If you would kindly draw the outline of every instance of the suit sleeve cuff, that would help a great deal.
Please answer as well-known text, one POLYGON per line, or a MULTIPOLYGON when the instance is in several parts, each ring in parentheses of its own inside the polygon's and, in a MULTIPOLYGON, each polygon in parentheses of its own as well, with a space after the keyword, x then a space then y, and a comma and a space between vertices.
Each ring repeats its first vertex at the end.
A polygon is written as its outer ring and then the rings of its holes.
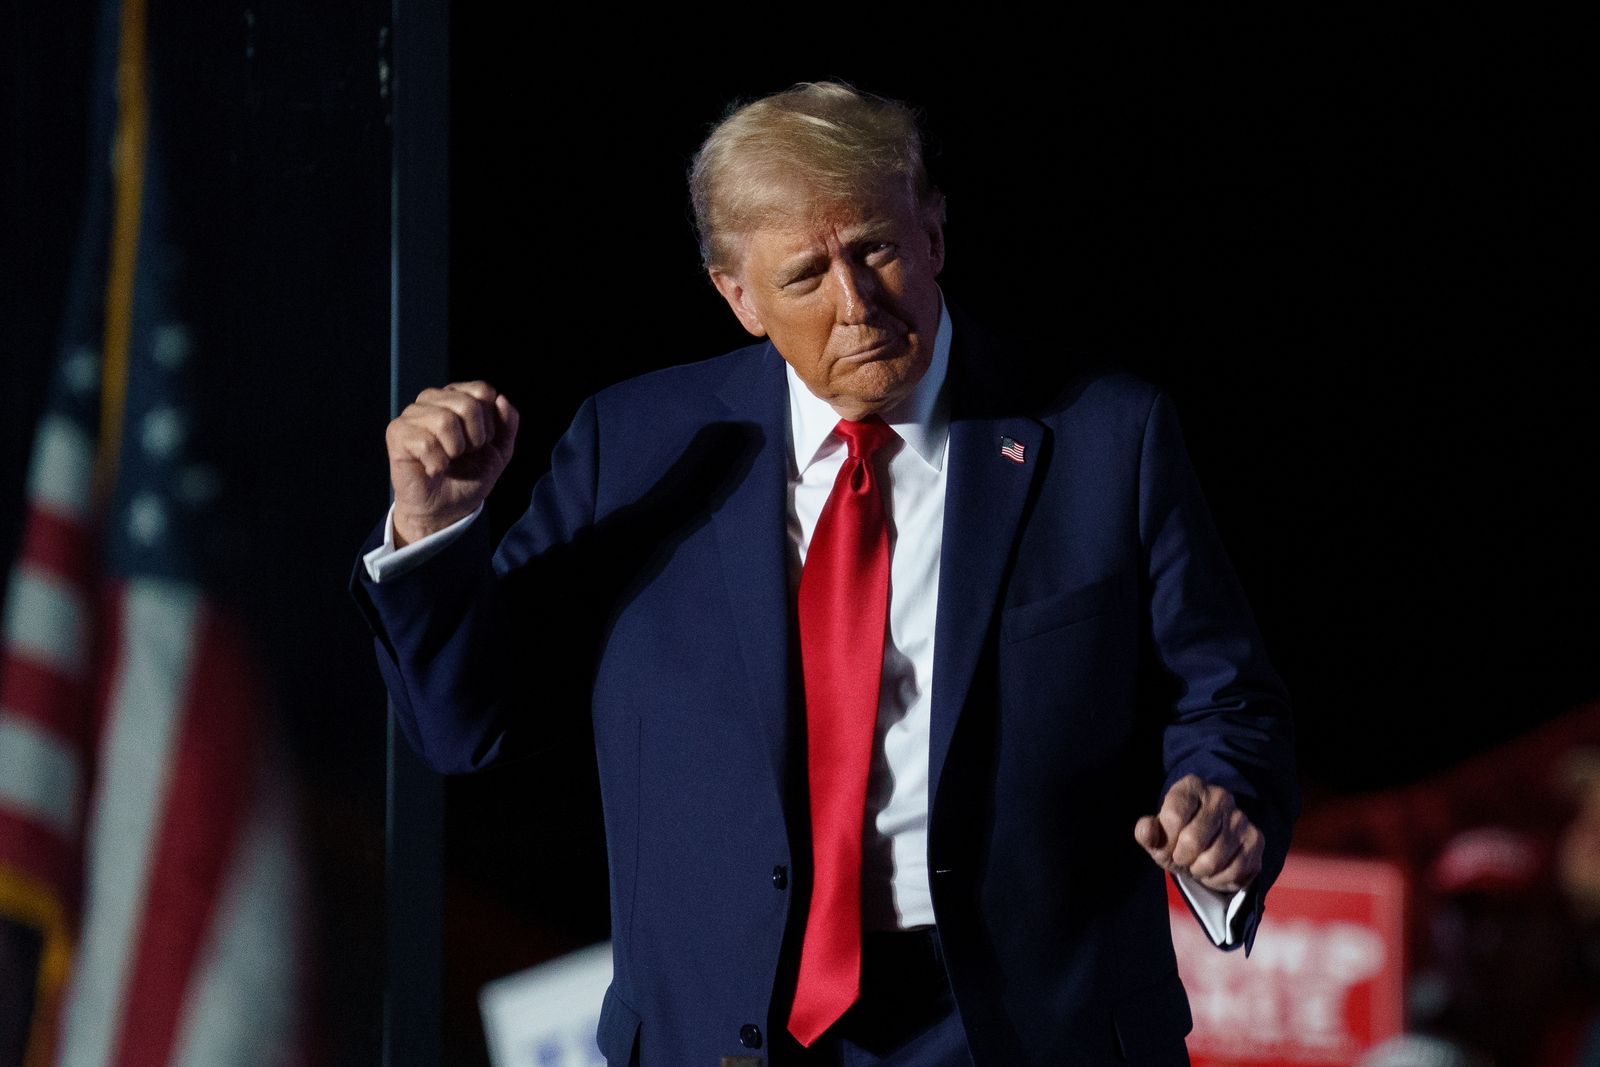
POLYGON ((1239 927, 1245 911, 1243 907, 1249 892, 1248 886, 1231 894, 1211 889, 1186 875, 1174 872, 1173 878, 1190 903, 1211 940, 1219 947, 1229 947, 1240 939, 1239 927))
POLYGON ((405 546, 396 548, 393 518, 394 507, 392 503, 385 520, 383 544, 364 555, 363 560, 369 578, 376 583, 394 579, 413 570, 441 551, 460 536, 470 524, 478 518, 484 508, 482 504, 469 515, 444 528, 405 546))

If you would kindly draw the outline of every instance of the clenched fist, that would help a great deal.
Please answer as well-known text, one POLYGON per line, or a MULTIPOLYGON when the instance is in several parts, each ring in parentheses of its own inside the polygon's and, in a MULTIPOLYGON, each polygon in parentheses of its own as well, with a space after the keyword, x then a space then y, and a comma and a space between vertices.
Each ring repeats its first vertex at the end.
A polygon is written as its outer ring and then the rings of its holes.
POLYGON ((1167 792, 1159 815, 1140 817, 1134 829, 1134 837, 1158 865, 1167 870, 1188 875, 1214 891, 1232 893, 1247 886, 1261 869, 1265 838, 1244 813, 1237 808, 1231 793, 1219 786, 1209 785, 1192 773, 1176 781, 1167 792))
POLYGON ((473 381, 424 390, 387 428, 386 441, 395 506, 394 523, 397 548, 444 528, 473 512, 485 499, 510 460, 520 416, 507 399, 485 382, 473 381))

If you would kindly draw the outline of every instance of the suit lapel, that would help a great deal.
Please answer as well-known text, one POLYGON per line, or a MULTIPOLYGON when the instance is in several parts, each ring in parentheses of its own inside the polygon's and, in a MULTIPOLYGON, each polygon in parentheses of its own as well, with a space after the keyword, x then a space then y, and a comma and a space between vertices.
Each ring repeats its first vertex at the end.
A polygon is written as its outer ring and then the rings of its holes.
POLYGON ((987 372, 992 369, 975 325, 956 316, 948 395, 953 399, 948 448, 948 473, 940 566, 931 713, 929 802, 931 811, 951 744, 993 617, 1031 487, 1044 455, 1045 428, 1033 418, 997 413, 1006 409, 992 402, 987 372), (1001 453, 1004 437, 1021 445, 1022 463, 1001 453))
POLYGON ((753 697, 751 714, 759 721, 780 797, 786 796, 789 735, 789 586, 787 570, 787 488, 790 453, 787 390, 782 359, 769 344, 752 358, 741 360, 718 394, 733 421, 749 429, 749 447, 755 450, 750 468, 713 515, 724 581, 745 671, 753 697))

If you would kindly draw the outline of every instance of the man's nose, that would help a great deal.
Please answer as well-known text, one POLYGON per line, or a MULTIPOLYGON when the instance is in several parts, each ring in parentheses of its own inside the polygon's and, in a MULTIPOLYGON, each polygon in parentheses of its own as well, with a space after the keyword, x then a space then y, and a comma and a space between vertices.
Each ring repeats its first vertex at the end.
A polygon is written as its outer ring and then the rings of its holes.
POLYGON ((838 315, 840 322, 850 325, 865 324, 872 313, 877 295, 877 279, 873 271, 865 265, 841 256, 835 263, 833 271, 838 289, 838 315))

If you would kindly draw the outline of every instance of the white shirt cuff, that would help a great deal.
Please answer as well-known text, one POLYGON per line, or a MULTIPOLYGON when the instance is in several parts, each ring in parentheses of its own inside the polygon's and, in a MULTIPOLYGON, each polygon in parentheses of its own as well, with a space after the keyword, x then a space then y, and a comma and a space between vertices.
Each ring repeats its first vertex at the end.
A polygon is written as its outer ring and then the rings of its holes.
POLYGON ((392 503, 386 518, 383 544, 366 554, 363 559, 369 578, 376 583, 396 578, 414 569, 452 543, 481 513, 484 508, 482 504, 469 515, 444 528, 402 547, 396 548, 393 519, 394 507, 392 503))
POLYGON ((1186 875, 1174 872, 1173 876, 1180 888, 1193 906, 1205 930, 1216 945, 1223 947, 1231 945, 1236 941, 1235 921, 1248 892, 1248 886, 1230 895, 1224 892, 1210 889, 1186 875))

